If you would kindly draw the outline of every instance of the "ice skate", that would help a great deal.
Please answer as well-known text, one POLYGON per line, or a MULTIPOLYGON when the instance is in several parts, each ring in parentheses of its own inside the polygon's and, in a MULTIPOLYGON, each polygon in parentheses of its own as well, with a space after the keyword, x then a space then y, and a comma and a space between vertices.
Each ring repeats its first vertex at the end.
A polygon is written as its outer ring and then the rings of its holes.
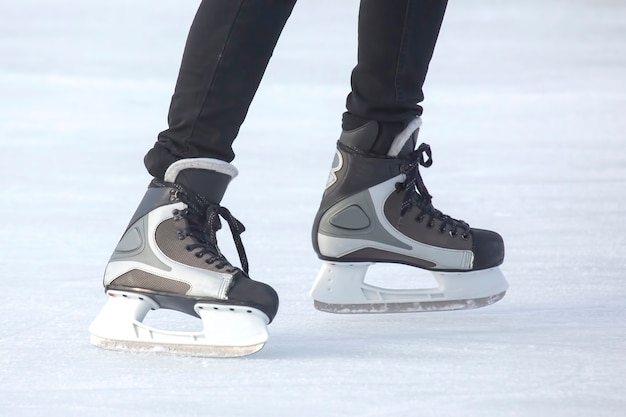
POLYGON ((419 166, 428 167, 432 164, 430 147, 423 143, 414 151, 421 121, 418 117, 392 140, 385 157, 370 152, 380 132, 377 122, 370 122, 359 128, 342 134, 322 201, 314 223, 312 237, 315 250, 324 262, 311 291, 315 307, 319 310, 336 313, 369 313, 410 312, 463 309, 483 307, 499 301, 504 295, 509 285, 498 267, 504 260, 504 246, 502 238, 495 232, 472 228, 466 223, 446 215, 434 208, 429 194, 421 178, 419 166), (433 288, 399 289, 383 288, 367 284, 365 278, 368 268, 375 263, 399 263, 431 271, 438 285, 433 288))
POLYGON ((248 278, 248 264, 240 236, 245 227, 219 204, 229 182, 238 173, 233 166, 223 161, 211 159, 186 159, 175 162, 166 172, 164 181, 153 180, 129 225, 118 244, 105 270, 104 285, 108 298, 106 305, 90 326, 91 342, 98 347, 116 350, 166 352, 196 356, 229 357, 251 354, 262 348, 268 337, 267 326, 275 316, 278 306, 278 296, 270 286, 248 278), (198 317, 202 320, 203 330, 198 332, 166 331, 147 326, 142 322, 148 313, 159 308, 172 309, 198 317), (229 224, 241 263, 241 269, 230 264, 220 251, 217 244, 217 232, 221 227, 220 216, 229 224))

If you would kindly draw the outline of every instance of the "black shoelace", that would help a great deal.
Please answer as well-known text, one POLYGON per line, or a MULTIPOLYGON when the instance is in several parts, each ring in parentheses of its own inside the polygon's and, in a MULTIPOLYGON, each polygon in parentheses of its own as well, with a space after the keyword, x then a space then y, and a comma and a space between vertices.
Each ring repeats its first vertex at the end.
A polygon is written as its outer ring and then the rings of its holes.
POLYGON ((244 225, 233 216, 228 209, 217 204, 211 203, 200 196, 186 192, 183 188, 175 184, 167 184, 168 187, 173 187, 172 194, 187 205, 186 209, 173 211, 175 220, 185 219, 187 226, 177 231, 178 238, 182 240, 190 236, 195 242, 186 246, 186 250, 191 251, 199 250, 194 253, 199 259, 207 255, 206 263, 215 265, 219 269, 227 267, 233 268, 230 272, 234 271, 234 268, 221 252, 218 247, 217 238, 217 233, 222 227, 220 217, 226 220, 232 234, 234 243, 238 253, 242 270, 247 274, 249 270, 248 261, 240 235, 245 231, 244 225))
POLYGON ((455 219, 434 208, 432 201, 432 197, 429 193, 424 183, 419 170, 419 165, 427 168, 432 165, 432 151, 428 144, 422 143, 418 148, 406 157, 406 163, 401 166, 401 172, 407 176, 404 183, 396 183, 396 189, 400 192, 405 192, 403 201, 401 207, 401 216, 404 216, 411 207, 416 207, 420 210, 419 214, 415 217, 415 221, 422 222, 427 218, 428 222, 427 225, 432 228, 435 224, 435 219, 442 221, 439 230, 442 234, 447 232, 452 237, 456 237, 458 233, 458 228, 462 230, 461 236, 464 240, 469 238, 470 226, 464 221, 455 219))

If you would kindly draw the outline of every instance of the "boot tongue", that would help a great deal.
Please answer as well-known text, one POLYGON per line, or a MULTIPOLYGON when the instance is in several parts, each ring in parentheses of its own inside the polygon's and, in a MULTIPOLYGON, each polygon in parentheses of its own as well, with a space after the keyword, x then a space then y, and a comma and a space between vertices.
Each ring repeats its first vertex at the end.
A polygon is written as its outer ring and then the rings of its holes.
POLYGON ((179 172, 175 182, 183 187, 187 190, 201 196, 209 202, 217 204, 221 202, 231 178, 231 177, 225 174, 214 171, 199 169, 186 169, 179 172))
POLYGON ((177 161, 170 166, 165 174, 165 181, 175 183, 182 186, 188 191, 201 196, 206 200, 211 203, 219 204, 224 196, 227 187, 232 178, 237 175, 237 171, 235 167, 227 162, 215 159, 196 158, 194 159, 185 159, 177 161))

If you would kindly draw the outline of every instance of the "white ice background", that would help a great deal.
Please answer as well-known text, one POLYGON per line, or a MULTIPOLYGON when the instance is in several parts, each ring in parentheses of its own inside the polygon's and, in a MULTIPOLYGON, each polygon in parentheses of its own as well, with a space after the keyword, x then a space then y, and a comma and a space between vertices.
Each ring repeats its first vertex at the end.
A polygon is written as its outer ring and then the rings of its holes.
MULTIPOLYGON (((251 264, 251 275, 276 287, 282 300, 268 343, 260 353, 243 359, 201 359, 103 351, 89 345, 87 328, 106 300, 101 283, 103 267, 149 182, 141 160, 164 126, 186 34, 198 2, 153 0, 91 2, 74 0, 1 0, 0 13, 0 415, 5 416, 493 416, 624 416, 626 409, 626 3, 620 0, 451 1, 425 87, 423 140, 433 146, 434 165, 422 174, 438 208, 473 225, 499 231, 505 238, 507 253, 503 269, 511 286, 502 302, 480 310, 426 314, 339 316, 314 311, 308 292, 320 265, 310 245, 310 228, 330 166, 355 57, 357 0, 301 0, 294 10, 235 146, 238 176, 223 202, 248 228, 243 237, 251 264)), ((411 268, 378 268, 373 280, 393 287, 425 279, 411 268)), ((160 326, 194 328, 195 320, 164 312, 151 319, 160 326)), ((219 236, 233 262, 237 259, 226 231, 219 236)))

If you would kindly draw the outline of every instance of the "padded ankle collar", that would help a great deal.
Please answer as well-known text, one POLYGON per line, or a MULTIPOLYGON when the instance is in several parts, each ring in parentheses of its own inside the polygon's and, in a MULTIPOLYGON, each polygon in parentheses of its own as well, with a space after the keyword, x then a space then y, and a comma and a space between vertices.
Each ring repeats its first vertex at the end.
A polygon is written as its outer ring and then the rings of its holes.
POLYGON ((188 159, 179 160, 171 164, 166 171, 164 177, 164 181, 175 183, 179 173, 186 169, 197 169, 211 171, 227 175, 232 179, 238 175, 238 171, 234 166, 227 162, 221 160, 209 158, 192 158, 188 159))

